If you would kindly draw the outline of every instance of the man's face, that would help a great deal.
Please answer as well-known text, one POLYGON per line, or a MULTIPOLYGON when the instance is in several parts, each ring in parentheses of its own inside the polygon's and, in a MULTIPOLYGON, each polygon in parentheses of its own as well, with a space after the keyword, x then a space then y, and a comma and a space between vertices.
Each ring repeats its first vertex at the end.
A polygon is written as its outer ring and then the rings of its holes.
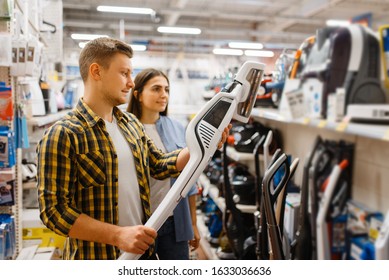
POLYGON ((113 106, 116 106, 128 102, 129 95, 130 89, 134 87, 134 83, 131 76, 133 70, 131 61, 129 57, 120 53, 116 53, 112 58, 108 68, 102 68, 101 75, 101 87, 103 96, 102 97, 113 106))

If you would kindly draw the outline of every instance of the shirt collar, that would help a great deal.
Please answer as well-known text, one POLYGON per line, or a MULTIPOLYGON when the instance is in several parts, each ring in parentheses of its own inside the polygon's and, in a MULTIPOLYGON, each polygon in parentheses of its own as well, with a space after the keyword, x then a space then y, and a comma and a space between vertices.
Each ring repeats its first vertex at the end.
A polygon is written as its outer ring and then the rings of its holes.
MULTIPOLYGON (((76 106, 76 110, 81 114, 89 126, 92 127, 101 120, 103 119, 95 113, 84 101, 83 98, 80 98, 76 106)), ((113 109, 113 114, 119 123, 123 118, 125 122, 131 121, 130 120, 129 116, 123 113, 120 109, 115 106, 113 109)))

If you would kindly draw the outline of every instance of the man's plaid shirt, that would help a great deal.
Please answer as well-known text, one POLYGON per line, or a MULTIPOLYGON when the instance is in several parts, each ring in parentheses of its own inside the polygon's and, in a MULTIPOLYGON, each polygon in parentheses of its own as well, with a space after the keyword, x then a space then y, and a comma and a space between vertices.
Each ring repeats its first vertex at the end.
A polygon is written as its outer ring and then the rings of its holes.
MULTIPOLYGON (((37 146, 38 164, 38 194, 41 219, 48 228, 61 235, 67 236, 71 227, 81 213, 103 222, 114 224, 118 224, 118 162, 116 153, 105 126, 104 120, 95 114, 81 99, 75 108, 67 116, 50 127, 37 146)), ((159 179, 165 179, 169 177, 176 177, 179 173, 176 168, 176 162, 179 150, 164 154, 157 148, 146 134, 140 121, 132 114, 124 113, 115 107, 114 112, 118 124, 133 153, 140 193, 146 220, 150 215, 150 199, 149 176, 159 179)), ((64 251, 64 259, 117 259, 120 251, 114 246, 68 238, 64 251)), ((130 181, 127 187, 131 187, 130 181)))

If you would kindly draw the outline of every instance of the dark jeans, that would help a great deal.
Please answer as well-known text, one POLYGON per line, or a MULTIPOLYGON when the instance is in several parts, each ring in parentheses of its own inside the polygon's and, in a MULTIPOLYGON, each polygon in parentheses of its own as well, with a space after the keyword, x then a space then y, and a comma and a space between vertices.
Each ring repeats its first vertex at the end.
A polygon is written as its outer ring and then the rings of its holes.
POLYGON ((177 242, 176 240, 174 219, 173 217, 169 217, 159 230, 158 235, 156 241, 156 252, 159 259, 164 260, 189 260, 189 248, 188 241, 183 241, 177 242))

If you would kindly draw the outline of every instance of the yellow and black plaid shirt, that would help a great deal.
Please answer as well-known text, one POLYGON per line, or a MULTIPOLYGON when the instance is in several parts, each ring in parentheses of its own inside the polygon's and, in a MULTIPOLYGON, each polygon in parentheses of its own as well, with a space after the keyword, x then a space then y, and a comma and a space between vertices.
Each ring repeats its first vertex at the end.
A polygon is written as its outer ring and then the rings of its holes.
MULTIPOLYGON (((61 235, 67 236, 71 227, 81 213, 106 223, 118 224, 118 162, 116 152, 110 139, 103 120, 92 111, 81 99, 75 109, 70 112, 67 116, 50 127, 37 146, 38 164, 38 193, 41 219, 48 228, 61 235)), ((179 173, 176 168, 176 162, 179 150, 169 153, 163 154, 146 135, 142 125, 133 114, 124 113, 115 107, 114 112, 118 124, 133 153, 140 193, 146 220, 150 215, 149 197, 150 198, 149 175, 157 179, 165 179, 169 177, 176 177, 179 173)), ((120 251, 114 246, 69 238, 64 249, 64 259, 117 259, 120 251)), ((130 181, 127 187, 131 187, 130 181)))

